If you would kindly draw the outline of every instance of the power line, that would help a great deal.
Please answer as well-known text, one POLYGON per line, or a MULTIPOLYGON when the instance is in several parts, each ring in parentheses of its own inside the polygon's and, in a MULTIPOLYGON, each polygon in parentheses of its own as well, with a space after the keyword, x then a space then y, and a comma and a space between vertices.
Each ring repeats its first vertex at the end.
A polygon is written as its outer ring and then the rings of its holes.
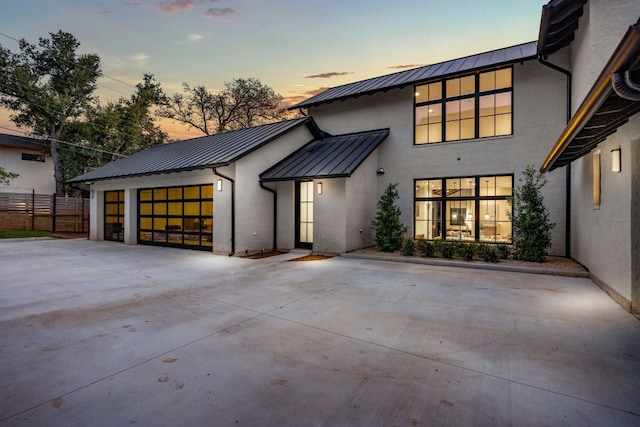
POLYGON ((39 140, 46 143, 53 139, 55 142, 88 150, 116 156, 121 157, 125 157, 124 155, 117 153, 92 147, 70 142, 57 139, 53 138, 46 138, 48 139, 40 138, 34 138, 30 136, 25 132, 17 130, 18 129, 13 129, 0 125, 0 129, 3 129, 12 131, 16 131, 20 132, 26 137, 39 140))

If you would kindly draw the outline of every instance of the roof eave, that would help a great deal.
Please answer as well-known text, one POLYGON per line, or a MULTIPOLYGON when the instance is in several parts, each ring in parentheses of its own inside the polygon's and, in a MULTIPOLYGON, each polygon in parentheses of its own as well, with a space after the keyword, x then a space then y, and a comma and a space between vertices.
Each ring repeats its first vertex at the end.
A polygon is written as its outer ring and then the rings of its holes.
POLYGON ((192 167, 184 168, 169 169, 160 171, 147 172, 123 175, 119 175, 102 177, 90 178, 92 177, 82 178, 83 175, 70 179, 65 182, 69 183, 84 182, 93 183, 93 182, 110 180, 132 178, 146 176, 161 175, 173 173, 187 172, 191 171, 217 168, 227 166, 233 162, 220 162, 210 164, 192 167))
POLYGON ((640 24, 636 24, 629 27, 629 28, 587 95, 550 152, 539 170, 544 173, 554 169, 554 164, 588 122, 597 112, 602 105, 613 92, 611 74, 629 69, 640 60, 640 24))

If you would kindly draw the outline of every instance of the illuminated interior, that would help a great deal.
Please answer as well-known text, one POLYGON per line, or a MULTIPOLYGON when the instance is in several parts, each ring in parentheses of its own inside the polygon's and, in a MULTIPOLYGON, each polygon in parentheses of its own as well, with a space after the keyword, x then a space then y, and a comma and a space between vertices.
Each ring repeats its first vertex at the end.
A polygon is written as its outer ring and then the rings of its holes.
POLYGON ((512 224, 507 213, 512 211, 506 199, 512 195, 513 183, 513 175, 499 176, 450 178, 446 179, 423 179, 415 181, 415 238, 431 240, 451 240, 475 242, 512 243, 512 224))
POLYGON ((488 137, 512 134, 512 68, 506 68, 473 75, 445 80, 416 86, 415 93, 415 144, 426 144, 488 137))
POLYGON ((104 240, 124 242, 124 190, 118 190, 114 191, 105 191, 104 196, 104 240))
POLYGON ((139 243, 207 250, 212 249, 213 213, 213 184, 189 186, 155 188, 149 189, 140 189, 138 193, 139 209, 139 243))

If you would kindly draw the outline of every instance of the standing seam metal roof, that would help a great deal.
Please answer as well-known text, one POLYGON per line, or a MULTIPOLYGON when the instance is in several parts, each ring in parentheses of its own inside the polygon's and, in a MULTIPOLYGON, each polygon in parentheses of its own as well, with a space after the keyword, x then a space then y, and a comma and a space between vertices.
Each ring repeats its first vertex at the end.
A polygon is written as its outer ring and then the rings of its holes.
POLYGON ((0 133, 0 146, 27 149, 37 150, 42 152, 47 151, 48 147, 48 141, 32 138, 8 134, 0 133))
POLYGON ((349 177, 358 167, 389 134, 389 129, 376 130, 333 136, 311 142, 259 175, 262 182, 302 179, 349 177))
POLYGON ((177 142, 155 146, 71 179, 69 182, 83 182, 116 178, 193 170, 226 165, 233 162, 299 126, 306 125, 315 137, 320 137, 321 133, 311 117, 304 117, 297 119, 269 124, 177 142))
POLYGON ((409 85, 447 77, 479 69, 494 67, 535 59, 537 55, 537 42, 529 42, 518 45, 469 56, 392 74, 378 77, 331 88, 289 108, 290 109, 306 108, 317 105, 387 90, 395 88, 401 88, 409 85))

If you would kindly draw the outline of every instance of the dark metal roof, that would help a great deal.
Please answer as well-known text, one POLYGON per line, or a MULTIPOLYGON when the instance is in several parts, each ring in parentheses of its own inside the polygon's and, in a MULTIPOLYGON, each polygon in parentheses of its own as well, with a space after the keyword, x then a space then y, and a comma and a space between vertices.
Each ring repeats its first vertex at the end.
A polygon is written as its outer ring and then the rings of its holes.
POLYGON ((537 51, 538 55, 545 57, 556 52, 560 49, 571 44, 574 39, 575 32, 578 28, 578 23, 579 19, 583 14, 583 7, 588 0, 553 0, 542 7, 542 14, 538 42, 537 51))
POLYGON ((43 141, 38 139, 7 134, 0 133, 0 146, 27 149, 37 150, 43 152, 47 151, 48 147, 47 141, 43 141))
POLYGON ((202 169, 227 165, 233 162, 299 126, 306 125, 317 139, 322 134, 311 117, 304 117, 296 119, 218 134, 156 146, 108 164, 104 166, 69 180, 69 182, 84 182, 132 176, 137 176, 202 169))
POLYGON ((389 134, 389 129, 376 130, 333 136, 311 142, 259 175, 262 182, 303 179, 349 177, 358 167, 389 134))
POLYGON ((612 81, 612 75, 630 70, 636 75, 640 73, 640 22, 630 27, 580 106, 542 165, 541 171, 546 172, 566 165, 587 154, 629 120, 631 116, 640 112, 640 100, 625 99, 617 95, 613 88, 612 81))
POLYGON ((306 108, 317 105, 387 90, 392 89, 466 73, 475 70, 493 68, 536 58, 536 41, 522 44, 426 66, 331 88, 289 108, 291 109, 306 108))

